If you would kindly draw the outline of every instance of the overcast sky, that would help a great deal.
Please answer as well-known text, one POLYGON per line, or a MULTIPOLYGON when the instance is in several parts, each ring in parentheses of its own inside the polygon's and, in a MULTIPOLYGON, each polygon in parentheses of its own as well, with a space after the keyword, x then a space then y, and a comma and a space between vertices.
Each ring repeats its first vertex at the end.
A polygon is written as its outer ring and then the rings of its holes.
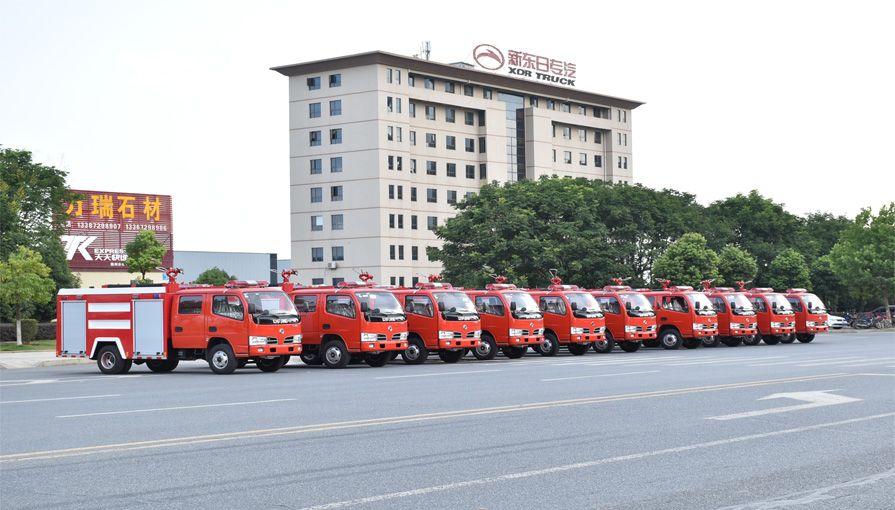
POLYGON ((414 56, 423 41, 431 41, 431 59, 440 62, 472 61, 471 50, 480 43, 534 53, 577 64, 577 89, 645 102, 632 113, 634 180, 654 189, 671 188, 695 194, 702 205, 756 189, 798 216, 818 211, 853 217, 865 206, 877 209, 895 198, 895 163, 884 152, 895 136, 893 64, 895 4, 879 1, 772 1, 732 2, 604 1, 552 3, 466 2, 152 1, 0 0, 0 146, 33 151, 35 161, 65 170, 72 189, 173 195, 175 250, 273 253, 289 258, 288 79, 268 68, 376 50, 414 56))

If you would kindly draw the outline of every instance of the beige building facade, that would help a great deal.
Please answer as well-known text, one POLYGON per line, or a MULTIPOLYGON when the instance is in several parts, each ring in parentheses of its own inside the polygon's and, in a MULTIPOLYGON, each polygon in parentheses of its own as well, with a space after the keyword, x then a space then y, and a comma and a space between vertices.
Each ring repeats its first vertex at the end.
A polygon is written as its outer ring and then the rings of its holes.
POLYGON ((361 270, 370 272, 379 283, 409 286, 442 269, 440 262, 427 260, 426 247, 441 246, 432 229, 457 214, 453 205, 492 181, 503 183, 552 175, 596 179, 625 184, 633 182, 632 110, 643 103, 607 96, 558 85, 479 70, 467 64, 445 64, 380 51, 272 68, 289 78, 290 142, 291 262, 302 284, 325 284, 356 279, 361 270))

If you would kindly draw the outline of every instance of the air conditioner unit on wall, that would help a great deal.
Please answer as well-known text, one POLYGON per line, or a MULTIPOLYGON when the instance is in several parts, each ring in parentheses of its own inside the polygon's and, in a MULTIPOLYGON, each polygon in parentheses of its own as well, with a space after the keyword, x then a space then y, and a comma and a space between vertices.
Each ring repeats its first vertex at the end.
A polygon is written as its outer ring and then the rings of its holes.
POLYGON ((333 270, 338 269, 339 266, 337 262, 331 262, 327 263, 327 269, 333 270))

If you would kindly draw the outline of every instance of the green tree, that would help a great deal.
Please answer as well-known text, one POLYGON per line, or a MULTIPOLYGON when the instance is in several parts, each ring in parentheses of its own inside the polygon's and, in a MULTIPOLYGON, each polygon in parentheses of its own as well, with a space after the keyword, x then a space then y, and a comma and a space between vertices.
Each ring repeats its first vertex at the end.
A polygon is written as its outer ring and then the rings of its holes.
MULTIPOLYGON (((67 173, 50 166, 34 163, 30 152, 0 147, 0 260, 6 261, 22 245, 40 253, 44 264, 49 266, 54 284, 54 292, 61 288, 79 287, 80 282, 70 270, 60 238, 64 231, 64 225, 68 218, 65 203, 80 198, 67 189, 66 179, 67 173)), ((55 317, 55 299, 44 304, 25 303, 20 310, 40 320, 49 320, 55 317)), ((15 312, 11 304, 4 300, 0 309, 0 320, 12 320, 15 312)))
POLYGON ((813 290, 810 279, 810 274, 809 267, 802 254, 791 248, 782 251, 770 264, 767 277, 768 284, 773 288, 779 292, 784 291, 789 288, 805 288, 809 290, 813 290))
POLYGON ((21 323, 22 319, 22 305, 29 302, 38 303, 46 303, 54 299, 54 282, 49 278, 51 269, 42 263, 40 254, 24 246, 19 246, 16 252, 10 255, 8 262, 0 261, 0 298, 14 305, 16 312, 16 329, 17 345, 22 345, 21 323))
POLYGON ((220 269, 216 266, 207 270, 206 270, 200 274, 194 283, 201 284, 208 284, 216 286, 224 286, 228 281, 237 279, 236 275, 230 275, 224 270, 220 269))
POLYGON ((810 273, 810 278, 814 293, 818 295, 827 305, 829 310, 834 311, 843 311, 855 309, 857 308, 858 303, 855 297, 851 296, 846 286, 842 284, 839 278, 835 273, 832 267, 830 254, 828 254, 815 260, 809 267, 810 273))
POLYGON ((745 282, 754 280, 756 276, 758 269, 757 263, 748 251, 729 245, 722 248, 719 254, 718 271, 719 281, 715 282, 716 286, 727 286, 737 288, 736 282, 741 281, 745 282))
POLYGON ((658 257, 653 267, 652 273, 655 280, 669 279, 673 285, 689 285, 699 289, 702 281, 712 279, 717 280, 719 259, 718 255, 707 246, 706 238, 702 234, 696 233, 688 233, 670 245, 665 253, 658 257))
POLYGON ((145 278, 146 273, 158 268, 167 250, 155 237, 154 231, 146 230, 141 230, 137 235, 134 241, 126 245, 126 253, 129 255, 125 262, 130 273, 140 272, 141 276, 141 283, 151 283, 145 278))
POLYGON ((805 257, 809 265, 819 258, 827 255, 839 240, 842 231, 852 225, 853 221, 845 216, 834 216, 830 213, 816 212, 805 216, 802 233, 797 239, 797 244, 794 248, 805 257))
POLYGON ((871 208, 864 208, 851 226, 843 230, 839 241, 832 249, 830 255, 831 266, 840 279, 855 296, 870 296, 882 294, 887 311, 889 307, 889 294, 895 287, 895 225, 895 202, 891 202, 881 208, 878 215, 873 216, 871 208))

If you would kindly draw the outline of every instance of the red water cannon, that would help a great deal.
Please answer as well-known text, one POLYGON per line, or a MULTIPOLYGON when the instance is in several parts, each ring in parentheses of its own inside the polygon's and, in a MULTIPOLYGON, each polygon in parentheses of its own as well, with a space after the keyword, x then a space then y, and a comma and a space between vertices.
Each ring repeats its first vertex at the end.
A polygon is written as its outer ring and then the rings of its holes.
POLYGON ((289 284, 290 282, 290 276, 293 276, 297 274, 295 270, 284 270, 280 273, 283 279, 283 283, 285 284, 289 284))
POLYGON ((444 279, 442 275, 437 275, 433 274, 428 276, 428 279, 429 283, 434 283, 439 280, 440 280, 444 279))
POLYGON ((671 282, 671 280, 667 279, 660 281, 663 287, 663 291, 667 291, 669 286, 671 282))

